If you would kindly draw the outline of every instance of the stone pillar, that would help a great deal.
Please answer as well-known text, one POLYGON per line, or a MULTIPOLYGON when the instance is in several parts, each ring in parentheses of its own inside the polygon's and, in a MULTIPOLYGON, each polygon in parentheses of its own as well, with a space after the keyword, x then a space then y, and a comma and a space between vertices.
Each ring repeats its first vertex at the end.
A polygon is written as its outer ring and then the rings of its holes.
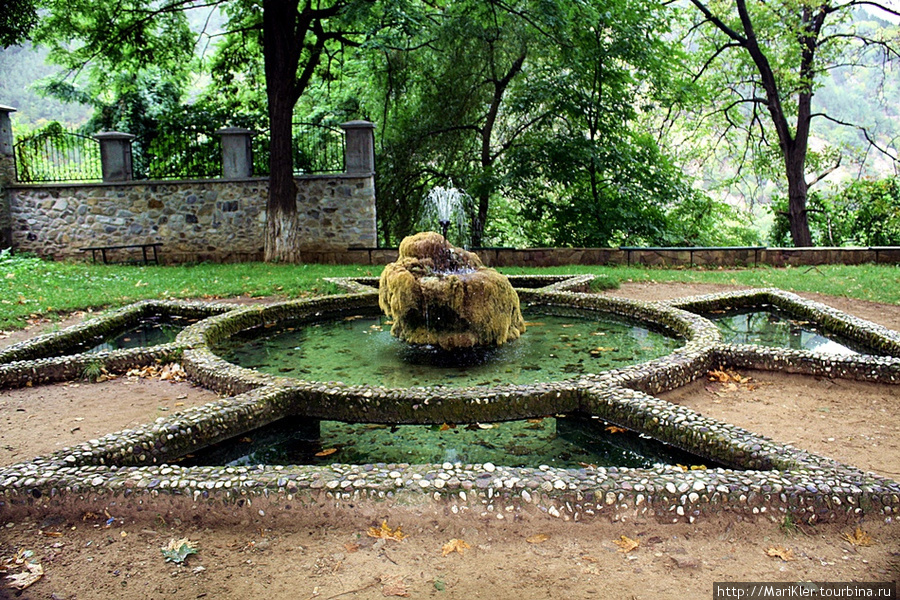
POLYGON ((251 141, 253 132, 248 129, 236 127, 226 127, 215 132, 221 137, 223 175, 224 179, 232 179, 252 177, 253 173, 251 141))
POLYGON ((104 182, 129 181, 133 179, 132 156, 131 142, 136 136, 120 132, 101 132, 94 135, 94 139, 99 140, 102 169, 102 177, 104 182))
POLYGON ((10 205, 11 201, 9 187, 15 180, 15 169, 14 142, 10 114, 17 109, 8 106, 0 105, 0 249, 10 248, 12 244, 11 233, 12 226, 10 205))
POLYGON ((374 148, 374 124, 367 121, 351 121, 340 125, 345 132, 345 173, 359 175, 373 175, 375 171, 374 148))

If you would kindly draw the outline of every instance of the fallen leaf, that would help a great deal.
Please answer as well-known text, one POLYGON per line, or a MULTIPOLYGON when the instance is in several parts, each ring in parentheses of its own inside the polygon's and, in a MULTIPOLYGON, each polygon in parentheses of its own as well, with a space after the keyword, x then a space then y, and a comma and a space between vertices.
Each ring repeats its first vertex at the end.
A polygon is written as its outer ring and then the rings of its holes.
POLYGON ((409 593, 406 584, 403 582, 402 577, 381 577, 379 581, 383 584, 382 591, 382 595, 386 597, 396 596, 399 597, 408 597, 409 593))
POLYGON ((730 377, 727 373, 721 370, 713 370, 708 372, 709 380, 721 383, 726 383, 730 381, 730 377))
POLYGON ((848 533, 842 533, 843 539, 856 546, 870 546, 875 542, 871 535, 864 531, 858 526, 852 534, 848 533))
POLYGON ((64 533, 60 532, 48 531, 39 530, 39 535, 41 535, 49 537, 62 537, 64 533))
POLYGON ((337 448, 328 448, 316 453, 315 456, 318 457, 324 457, 328 456, 337 452, 337 448))
POLYGON ((160 548, 165 558, 166 562, 173 562, 177 564, 183 563, 190 554, 197 554, 196 546, 187 538, 180 539, 171 539, 167 545, 160 548))
POLYGON ((40 564, 28 562, 24 565, 26 570, 20 573, 12 575, 5 577, 11 582, 7 585, 18 590, 23 590, 30 586, 41 578, 43 574, 43 570, 40 564))
POLYGON ((609 352, 613 352, 617 349, 613 347, 598 347, 589 351, 592 356, 597 356, 603 353, 609 352))
POLYGON ((779 546, 777 547, 771 547, 766 549, 765 552, 766 555, 772 557, 777 557, 781 559, 786 562, 796 560, 791 549, 779 546))
POLYGON ((455 427, 450 425, 446 423, 444 423, 439 427, 439 431, 443 432, 455 427))
POLYGON ((531 536, 526 539, 526 542, 532 544, 539 544, 547 541, 551 537, 547 534, 540 533, 531 536))
POLYGON ((454 552, 457 552, 462 555, 466 549, 470 549, 472 547, 463 540, 454 538, 442 546, 442 556, 446 557, 448 555, 454 552))
POLYGON ((620 539, 612 541, 619 547, 619 552, 627 553, 639 547, 641 541, 637 539, 632 539, 624 535, 620 535, 620 539))
POLYGON ((627 429, 620 427, 612 425, 610 425, 605 427, 605 431, 606 431, 612 434, 622 433, 627 432, 627 429))
POLYGON ((408 536, 401 531, 401 526, 399 526, 393 530, 387 525, 386 521, 383 521, 380 528, 369 527, 367 534, 370 537, 389 540, 401 541, 408 536))

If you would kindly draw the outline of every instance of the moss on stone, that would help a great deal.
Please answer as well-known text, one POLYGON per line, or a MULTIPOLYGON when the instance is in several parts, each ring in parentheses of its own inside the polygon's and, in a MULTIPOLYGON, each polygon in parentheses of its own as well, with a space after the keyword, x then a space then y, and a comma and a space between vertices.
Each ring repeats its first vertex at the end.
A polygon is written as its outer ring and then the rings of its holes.
POLYGON ((434 345, 447 350, 477 346, 501 345, 518 338, 525 329, 518 296, 507 278, 495 270, 485 267, 474 253, 450 245, 440 234, 424 232, 404 239, 400 246, 400 254, 397 261, 386 266, 381 277, 379 289, 379 306, 393 321, 391 334, 413 344, 434 345))

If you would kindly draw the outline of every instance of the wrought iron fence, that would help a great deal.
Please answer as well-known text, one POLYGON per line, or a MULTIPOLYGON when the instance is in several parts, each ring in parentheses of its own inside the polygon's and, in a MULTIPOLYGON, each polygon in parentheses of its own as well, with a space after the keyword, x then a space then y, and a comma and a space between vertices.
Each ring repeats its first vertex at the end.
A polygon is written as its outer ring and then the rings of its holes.
POLYGON ((14 146, 16 170, 16 180, 25 183, 72 182, 102 180, 102 171, 99 142, 91 137, 64 128, 56 122, 19 139, 14 146))
MULTIPOLYGON (((293 171, 295 175, 322 173, 336 173, 345 171, 344 156, 344 133, 341 129, 321 124, 298 122, 294 122, 292 133, 292 157, 293 171)), ((253 138, 252 149, 254 174, 266 176, 269 172, 269 147, 270 131, 265 129, 253 138)))
MULTIPOLYGON (((94 138, 64 129, 61 125, 55 123, 20 139, 15 144, 17 180, 23 183, 36 183, 103 180, 99 142, 94 138)), ((132 142, 132 166, 134 179, 168 179, 217 178, 223 173, 220 138, 199 128, 181 126, 176 130, 135 138, 132 142)), ((344 158, 344 132, 337 128, 318 124, 297 122, 293 124, 292 145, 292 158, 295 175, 344 172, 344 158)), ((253 137, 251 144, 254 175, 261 176, 269 175, 269 130, 264 130, 253 137)))
POLYGON ((133 179, 189 179, 214 178, 222 175, 222 157, 219 137, 208 133, 199 128, 181 127, 177 132, 136 138, 132 143, 133 179))

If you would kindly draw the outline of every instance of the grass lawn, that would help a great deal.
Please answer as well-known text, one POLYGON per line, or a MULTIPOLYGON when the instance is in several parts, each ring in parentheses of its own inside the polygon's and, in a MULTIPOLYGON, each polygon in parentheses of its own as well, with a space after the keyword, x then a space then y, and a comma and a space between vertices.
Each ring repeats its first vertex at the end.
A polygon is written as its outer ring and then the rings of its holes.
MULTIPOLYGON (((0 329, 22 328, 29 318, 57 315, 90 308, 117 307, 144 299, 202 298, 207 299, 237 296, 279 296, 297 298, 338 292, 335 287, 323 281, 322 277, 361 276, 378 276, 381 270, 379 266, 349 265, 294 265, 257 263, 180 265, 176 266, 102 265, 85 263, 51 262, 28 256, 12 256, 2 252, 0 259, 0 329)), ((626 281, 664 281, 718 283, 762 287, 774 287, 795 292, 815 292, 885 303, 900 304, 900 265, 865 265, 857 266, 827 265, 778 269, 767 267, 730 270, 651 269, 635 267, 571 266, 540 269, 534 268, 503 268, 505 274, 557 274, 590 273, 602 277, 604 287, 614 288, 626 281)))

